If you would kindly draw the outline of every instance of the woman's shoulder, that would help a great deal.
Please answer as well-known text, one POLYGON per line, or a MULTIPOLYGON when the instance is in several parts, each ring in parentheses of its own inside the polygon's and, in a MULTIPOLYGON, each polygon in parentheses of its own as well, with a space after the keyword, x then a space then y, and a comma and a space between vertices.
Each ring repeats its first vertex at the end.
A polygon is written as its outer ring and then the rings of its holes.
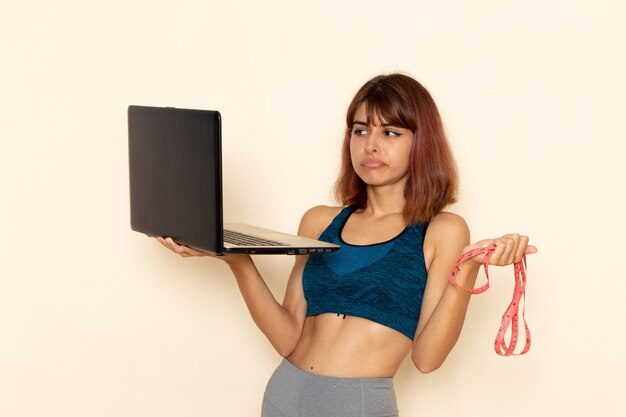
POLYGON ((298 234, 305 237, 318 238, 323 231, 341 211, 345 208, 341 206, 330 206, 320 205, 311 208, 305 212, 300 223, 298 234))
POLYGON ((469 241, 470 234, 468 225, 462 216, 454 213, 442 211, 433 217, 430 221, 427 231, 426 238, 436 245, 441 244, 439 243, 445 244, 451 240, 456 240, 469 241))
POLYGON ((463 217, 455 213, 442 211, 430 219, 429 228, 433 226, 436 227, 452 228, 467 227, 467 225, 463 217))
POLYGON ((470 235, 468 226, 464 219, 460 215, 443 211, 432 217, 429 223, 423 245, 424 254, 427 266, 427 270, 431 272, 432 260, 441 258, 443 262, 448 262, 450 258, 457 256, 460 249, 468 244, 470 235))

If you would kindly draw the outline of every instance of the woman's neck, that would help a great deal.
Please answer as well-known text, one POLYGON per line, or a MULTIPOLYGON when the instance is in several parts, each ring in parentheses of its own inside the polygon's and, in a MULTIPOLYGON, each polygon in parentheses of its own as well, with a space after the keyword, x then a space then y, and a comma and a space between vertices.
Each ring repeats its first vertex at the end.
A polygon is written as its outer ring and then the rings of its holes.
POLYGON ((405 207, 404 184, 393 184, 395 185, 381 186, 367 186, 367 204, 363 211, 367 212, 374 217, 381 217, 392 214, 402 213, 405 207))

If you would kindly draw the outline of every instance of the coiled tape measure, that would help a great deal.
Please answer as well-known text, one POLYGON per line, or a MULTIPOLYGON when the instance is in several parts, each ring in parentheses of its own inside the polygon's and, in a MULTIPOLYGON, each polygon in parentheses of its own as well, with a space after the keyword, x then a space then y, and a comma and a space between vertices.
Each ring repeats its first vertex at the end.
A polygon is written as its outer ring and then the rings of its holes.
MULTIPOLYGON (((523 255, 521 261, 514 263, 514 269, 515 285, 512 300, 502 317, 501 323, 494 344, 494 348, 496 353, 501 356, 522 355, 529 351, 531 343, 531 338, 530 331, 525 318, 525 297, 526 275, 527 264, 525 255, 523 255), (525 333, 525 345, 523 349, 520 353, 514 353, 519 337, 519 322, 518 318, 520 301, 524 296, 524 308, 522 311, 522 318, 524 323, 525 333), (505 335, 510 325, 511 327, 510 342, 505 342, 505 335)), ((493 243, 485 247, 472 250, 465 253, 459 258, 451 270, 449 280, 455 286, 470 294, 479 294, 484 292, 490 287, 488 269, 489 261, 496 247, 493 243), (467 260, 484 253, 485 254, 483 263, 485 274, 487 278, 487 283, 480 287, 469 290, 461 287, 456 281, 456 276, 462 263, 467 260)))

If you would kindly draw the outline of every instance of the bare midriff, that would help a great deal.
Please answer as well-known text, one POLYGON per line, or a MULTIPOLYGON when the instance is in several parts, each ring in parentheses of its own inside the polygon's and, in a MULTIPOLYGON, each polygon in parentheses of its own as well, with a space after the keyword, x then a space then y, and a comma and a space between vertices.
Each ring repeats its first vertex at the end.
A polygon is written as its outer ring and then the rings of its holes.
POLYGON ((306 317, 301 337, 295 349, 286 359, 294 365, 304 371, 320 375, 340 377, 368 378, 381 377, 392 377, 397 371, 401 363, 411 349, 412 341, 400 332, 370 320, 358 317, 338 315, 334 313, 326 313, 322 315, 306 317))

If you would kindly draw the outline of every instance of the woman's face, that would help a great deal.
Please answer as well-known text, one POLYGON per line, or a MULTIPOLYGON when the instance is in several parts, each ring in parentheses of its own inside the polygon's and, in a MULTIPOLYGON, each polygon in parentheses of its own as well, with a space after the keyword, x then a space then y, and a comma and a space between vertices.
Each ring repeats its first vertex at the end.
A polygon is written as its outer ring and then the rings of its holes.
POLYGON ((408 175, 409 163, 409 156, 414 136, 413 132, 407 129, 390 125, 384 120, 380 120, 375 116, 367 124, 366 104, 361 104, 358 108, 354 117, 350 140, 350 150, 353 168, 359 177, 368 185, 388 185, 400 183, 404 184, 408 175))

